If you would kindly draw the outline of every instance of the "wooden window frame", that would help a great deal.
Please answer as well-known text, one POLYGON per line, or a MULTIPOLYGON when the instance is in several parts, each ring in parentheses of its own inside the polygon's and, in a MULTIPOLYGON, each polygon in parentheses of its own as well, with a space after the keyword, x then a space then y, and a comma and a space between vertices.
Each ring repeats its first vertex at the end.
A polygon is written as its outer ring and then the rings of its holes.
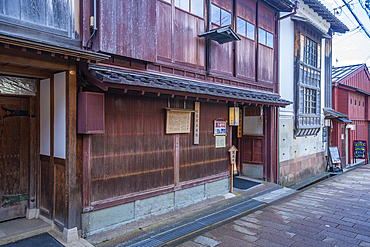
POLYGON ((212 3, 211 6, 211 15, 210 20, 211 18, 211 23, 218 26, 225 26, 232 25, 233 19, 233 14, 230 12, 212 3), (217 23, 213 22, 213 9, 215 6, 216 8, 220 9, 220 13, 219 20, 221 22, 217 23), (225 24, 223 25, 222 22, 222 11, 226 12, 230 14, 230 24, 225 24))
POLYGON ((267 31, 260 27, 258 27, 258 43, 267 47, 271 49, 274 49, 274 34, 268 31, 267 31), (270 46, 268 42, 268 37, 269 33, 272 37, 272 43, 270 46), (261 38, 260 31, 263 31, 265 38, 264 36, 264 41, 266 42, 262 42, 260 38, 261 38))
MULTIPOLYGON (((205 7, 204 0, 176 0, 174 1, 175 7, 179 9, 195 16, 199 18, 205 19, 205 12, 204 14, 205 7), (201 16, 196 13, 192 12, 192 1, 198 1, 203 3, 203 7, 202 16, 201 16), (185 9, 181 7, 180 6, 180 2, 188 2, 189 9, 185 9)), ((168 3, 166 0, 163 1, 166 1, 168 3)), ((168 2, 170 3, 172 2, 168 2)))
POLYGON ((236 26, 236 28, 235 29, 238 34, 244 37, 253 41, 255 41, 255 33, 256 33, 255 29, 255 25, 253 23, 249 22, 244 19, 240 17, 237 17, 236 26), (239 27, 238 26, 239 20, 243 21, 244 23, 245 21, 245 35, 241 33, 238 31, 239 27), (248 24, 252 25, 253 27, 253 37, 248 36, 248 24))

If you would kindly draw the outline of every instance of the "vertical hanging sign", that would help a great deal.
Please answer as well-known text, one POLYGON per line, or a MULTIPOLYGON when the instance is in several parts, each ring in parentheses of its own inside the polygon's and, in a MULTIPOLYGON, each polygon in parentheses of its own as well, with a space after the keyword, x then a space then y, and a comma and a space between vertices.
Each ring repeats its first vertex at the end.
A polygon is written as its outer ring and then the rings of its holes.
POLYGON ((200 107, 200 102, 195 102, 195 107, 194 111, 195 109, 194 120, 194 144, 199 144, 199 125, 200 121, 199 123, 200 107))
POLYGON ((237 128, 237 138, 241 138, 242 136, 242 131, 243 121, 242 123, 243 117, 243 113, 242 115, 243 109, 240 108, 239 111, 239 124, 237 128))

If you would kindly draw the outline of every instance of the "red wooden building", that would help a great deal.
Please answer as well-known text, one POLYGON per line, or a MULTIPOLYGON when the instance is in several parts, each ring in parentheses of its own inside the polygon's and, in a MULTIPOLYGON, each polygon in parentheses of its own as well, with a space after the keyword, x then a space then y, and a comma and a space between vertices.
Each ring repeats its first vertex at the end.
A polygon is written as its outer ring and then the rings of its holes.
POLYGON ((357 64, 359 65, 354 65, 339 67, 333 67, 332 77, 333 83, 333 109, 348 116, 349 121, 344 118, 340 118, 333 121, 332 143, 331 146, 338 146, 342 159, 342 164, 354 164, 356 160, 353 160, 354 140, 363 140, 369 143, 369 133, 370 109, 369 105, 370 89, 370 76, 368 68, 365 64, 357 64))

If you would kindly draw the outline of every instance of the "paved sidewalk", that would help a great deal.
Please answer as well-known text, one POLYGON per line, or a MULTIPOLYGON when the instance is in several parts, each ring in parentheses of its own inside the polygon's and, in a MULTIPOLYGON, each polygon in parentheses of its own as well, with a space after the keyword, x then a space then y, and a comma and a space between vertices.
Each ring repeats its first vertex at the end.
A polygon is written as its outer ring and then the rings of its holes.
POLYGON ((179 245, 180 247, 229 246, 253 246, 272 247, 289 246, 294 247, 303 246, 342 246, 346 247, 357 246, 370 246, 370 165, 366 165, 332 177, 305 189, 267 205, 254 212, 192 239, 179 245))

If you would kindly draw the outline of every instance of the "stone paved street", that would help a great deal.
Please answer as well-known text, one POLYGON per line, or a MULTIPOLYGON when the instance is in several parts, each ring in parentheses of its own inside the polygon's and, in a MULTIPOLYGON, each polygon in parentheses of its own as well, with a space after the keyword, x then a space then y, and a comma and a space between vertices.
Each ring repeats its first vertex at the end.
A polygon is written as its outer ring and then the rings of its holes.
POLYGON ((310 187, 260 210, 206 233, 180 245, 181 247, 222 246, 264 246, 268 247, 289 246, 313 246, 317 247, 342 246, 346 247, 355 246, 370 246, 370 166, 367 165, 329 179, 310 187))

